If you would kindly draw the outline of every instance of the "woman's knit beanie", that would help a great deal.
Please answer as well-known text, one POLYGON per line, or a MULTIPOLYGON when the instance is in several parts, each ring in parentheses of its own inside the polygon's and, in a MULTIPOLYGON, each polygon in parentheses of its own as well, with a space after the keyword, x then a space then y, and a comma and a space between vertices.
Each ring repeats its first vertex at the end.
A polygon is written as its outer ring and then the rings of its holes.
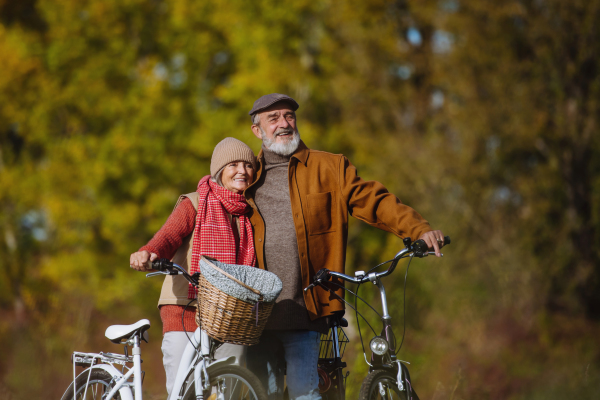
POLYGON ((217 144, 214 149, 211 160, 210 171, 212 177, 216 179, 216 174, 224 167, 228 164, 235 161, 242 161, 250 163, 256 168, 256 158, 249 146, 237 139, 231 137, 227 137, 217 144))

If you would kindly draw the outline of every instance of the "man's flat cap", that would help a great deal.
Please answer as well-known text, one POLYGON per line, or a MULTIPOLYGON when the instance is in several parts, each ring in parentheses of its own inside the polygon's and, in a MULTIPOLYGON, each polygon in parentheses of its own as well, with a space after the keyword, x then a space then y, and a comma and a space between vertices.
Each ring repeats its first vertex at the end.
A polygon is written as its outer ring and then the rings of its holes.
POLYGON ((252 110, 249 113, 249 115, 253 115, 267 108, 276 103, 281 101, 285 101, 289 102, 292 106, 293 111, 296 111, 299 107, 298 103, 292 98, 284 94, 272 93, 273 94, 264 95, 254 102, 252 110))

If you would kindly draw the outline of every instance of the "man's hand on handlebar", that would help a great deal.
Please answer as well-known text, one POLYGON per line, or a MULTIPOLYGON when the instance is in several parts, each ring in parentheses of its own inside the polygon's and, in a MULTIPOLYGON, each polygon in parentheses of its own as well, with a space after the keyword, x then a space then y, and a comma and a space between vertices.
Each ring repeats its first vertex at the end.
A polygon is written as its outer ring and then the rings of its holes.
POLYGON ((419 239, 424 240, 428 247, 434 250, 436 256, 441 258, 440 248, 444 246, 444 236, 441 230, 435 230, 434 231, 430 231, 423 234, 419 239))
POLYGON ((151 263, 158 258, 158 255, 154 253, 150 253, 144 250, 145 251, 136 252, 130 255, 130 267, 138 271, 142 271, 143 272, 152 270, 152 266, 151 263))

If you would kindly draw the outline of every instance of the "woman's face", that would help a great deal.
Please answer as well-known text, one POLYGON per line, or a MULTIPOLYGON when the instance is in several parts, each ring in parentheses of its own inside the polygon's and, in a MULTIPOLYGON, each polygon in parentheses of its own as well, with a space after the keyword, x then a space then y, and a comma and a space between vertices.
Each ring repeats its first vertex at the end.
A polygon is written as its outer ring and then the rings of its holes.
POLYGON ((226 165, 221 176, 221 182, 226 189, 234 193, 241 193, 252 183, 254 176, 254 169, 251 163, 240 161, 235 161, 226 165))

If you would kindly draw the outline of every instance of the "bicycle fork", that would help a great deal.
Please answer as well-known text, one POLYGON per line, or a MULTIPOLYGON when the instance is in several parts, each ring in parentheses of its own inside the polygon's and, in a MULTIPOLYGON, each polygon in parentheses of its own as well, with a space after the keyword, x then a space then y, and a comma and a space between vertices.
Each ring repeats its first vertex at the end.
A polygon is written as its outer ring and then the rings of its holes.
POLYGON ((204 392, 210 388, 210 384, 209 377, 207 371, 207 362, 209 361, 210 349, 210 339, 206 331, 202 330, 200 344, 201 342, 201 358, 199 362, 194 371, 194 382, 195 386, 196 400, 204 400, 204 392))

